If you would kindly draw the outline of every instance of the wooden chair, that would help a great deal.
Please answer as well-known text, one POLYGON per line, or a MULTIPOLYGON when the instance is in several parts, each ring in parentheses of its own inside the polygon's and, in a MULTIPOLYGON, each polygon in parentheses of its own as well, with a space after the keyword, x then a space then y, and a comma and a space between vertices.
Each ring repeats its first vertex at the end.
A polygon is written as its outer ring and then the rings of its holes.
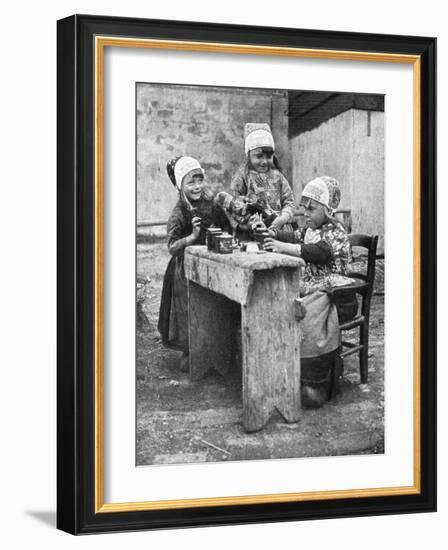
POLYGON ((343 359, 348 356, 355 353, 359 353, 359 362, 361 383, 366 384, 368 380, 368 358, 370 307, 375 275, 376 253, 378 240, 378 236, 372 236, 361 234, 349 234, 349 240, 352 247, 361 247, 367 249, 368 254, 367 269, 366 274, 357 272, 349 272, 347 275, 358 281, 348 286, 335 288, 329 291, 330 297, 334 303, 343 302, 344 298, 355 293, 361 296, 361 306, 356 315, 351 319, 340 324, 342 343, 342 350, 340 354, 338 362, 334 365, 333 372, 332 388, 336 387, 338 377, 342 372, 343 359), (343 340, 343 334, 345 331, 353 329, 359 327, 359 342, 354 342, 343 340))

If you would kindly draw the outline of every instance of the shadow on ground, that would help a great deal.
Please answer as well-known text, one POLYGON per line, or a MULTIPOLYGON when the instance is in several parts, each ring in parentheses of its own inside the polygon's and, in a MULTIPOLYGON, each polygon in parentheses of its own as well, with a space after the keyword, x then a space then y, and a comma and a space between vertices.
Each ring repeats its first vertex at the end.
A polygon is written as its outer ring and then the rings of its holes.
POLYGON ((51 511, 38 510, 34 511, 26 511, 27 514, 42 523, 52 528, 56 528, 56 511, 51 511))
POLYGON ((300 422, 287 424, 279 414, 273 415, 262 431, 252 434, 245 433, 242 424, 241 373, 236 366, 225 378, 212 371, 200 381, 190 381, 187 374, 178 369, 179 353, 163 347, 157 329, 159 304, 163 275, 169 259, 165 243, 138 244, 138 276, 149 279, 143 310, 145 317, 137 322, 137 464, 186 463, 327 456, 379 453, 384 453, 384 325, 384 302, 381 290, 374 295, 372 303, 369 356, 369 385, 360 385, 358 362, 355 355, 345 359, 344 374, 338 394, 320 410, 304 410, 300 422))

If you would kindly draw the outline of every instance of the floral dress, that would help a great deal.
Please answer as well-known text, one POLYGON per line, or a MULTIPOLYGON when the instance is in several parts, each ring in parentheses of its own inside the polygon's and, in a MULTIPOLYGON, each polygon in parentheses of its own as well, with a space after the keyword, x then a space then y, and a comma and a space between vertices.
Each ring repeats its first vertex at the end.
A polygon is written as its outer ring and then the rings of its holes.
POLYGON ((294 218, 295 208, 295 204, 292 190, 286 178, 280 171, 275 168, 270 168, 267 173, 259 173, 251 169, 246 161, 239 168, 233 178, 231 183, 230 190, 236 201, 236 206, 231 213, 238 223, 244 223, 246 214, 243 201, 238 202, 243 196, 252 203, 258 204, 265 215, 264 217, 274 221, 267 224, 280 228, 292 222, 294 218), (238 210, 238 203, 242 208, 240 213, 238 210))
POLYGON ((347 273, 347 268, 351 261, 351 251, 347 233, 341 223, 336 221, 329 221, 319 228, 315 229, 308 228, 299 232, 298 238, 298 242, 304 245, 317 244, 326 244, 330 250, 330 258, 328 262, 324 264, 317 264, 307 261, 305 269, 305 275, 302 281, 302 287, 301 292, 303 295, 308 294, 316 290, 322 290, 351 283, 351 279, 345 277, 347 273))

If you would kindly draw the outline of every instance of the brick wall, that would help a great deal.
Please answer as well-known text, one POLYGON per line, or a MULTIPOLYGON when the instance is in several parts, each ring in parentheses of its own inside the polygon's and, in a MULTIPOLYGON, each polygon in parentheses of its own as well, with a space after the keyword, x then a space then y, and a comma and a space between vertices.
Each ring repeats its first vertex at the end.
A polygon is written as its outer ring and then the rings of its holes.
POLYGON ((139 83, 137 90, 137 221, 161 219, 167 219, 177 199, 177 192, 166 175, 166 162, 174 157, 185 154, 198 158, 206 172, 207 180, 215 190, 221 188, 228 189, 232 175, 244 158, 243 130, 245 122, 268 122, 272 128, 279 158, 286 173, 290 172, 290 152, 288 138, 287 95, 286 91, 151 84, 139 83))

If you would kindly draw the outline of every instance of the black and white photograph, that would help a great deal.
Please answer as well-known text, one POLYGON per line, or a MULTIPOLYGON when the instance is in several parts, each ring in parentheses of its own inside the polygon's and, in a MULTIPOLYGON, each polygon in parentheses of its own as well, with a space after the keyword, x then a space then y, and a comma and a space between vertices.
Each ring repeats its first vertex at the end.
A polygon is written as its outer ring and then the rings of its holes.
POLYGON ((377 454, 385 453, 384 314, 384 271, 385 95, 331 91, 252 88, 137 82, 135 88, 136 266, 136 466, 377 454))

